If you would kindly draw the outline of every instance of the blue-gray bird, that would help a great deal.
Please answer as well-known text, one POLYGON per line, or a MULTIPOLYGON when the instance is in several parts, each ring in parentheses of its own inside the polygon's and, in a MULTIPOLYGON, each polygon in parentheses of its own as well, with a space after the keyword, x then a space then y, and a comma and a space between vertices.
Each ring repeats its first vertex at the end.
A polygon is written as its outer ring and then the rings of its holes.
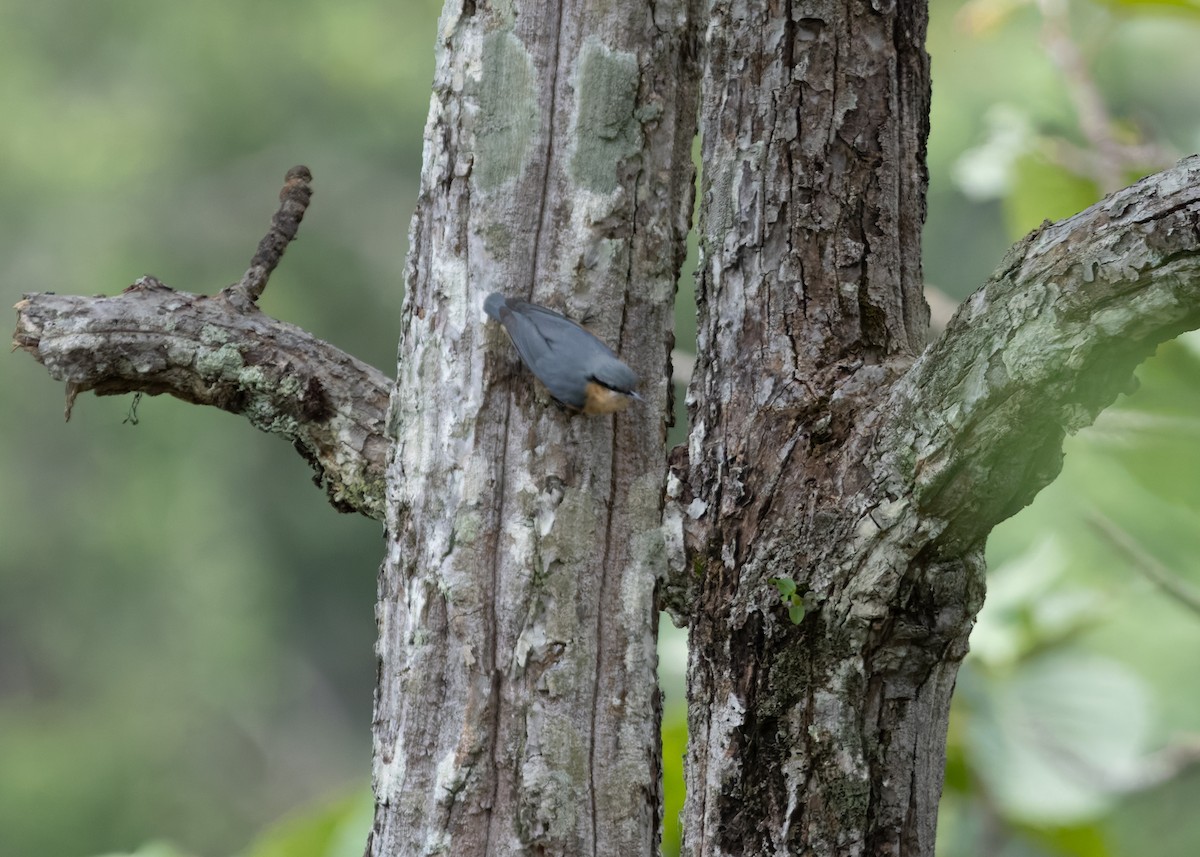
POLYGON ((492 292, 485 300, 484 309, 488 315, 502 323, 525 365, 543 383, 554 399, 573 410, 589 414, 606 414, 623 410, 631 400, 642 400, 634 390, 638 383, 637 375, 608 347, 589 331, 558 313, 545 307, 492 292))

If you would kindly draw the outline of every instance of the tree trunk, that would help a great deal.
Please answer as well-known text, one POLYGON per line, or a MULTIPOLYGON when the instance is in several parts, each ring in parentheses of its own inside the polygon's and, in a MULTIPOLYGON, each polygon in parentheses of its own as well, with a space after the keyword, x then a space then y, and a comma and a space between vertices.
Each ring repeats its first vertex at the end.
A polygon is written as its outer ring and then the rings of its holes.
POLYGON ((689 2, 631 6, 595 0, 494 6, 449 0, 441 17, 421 194, 412 226, 398 378, 390 417, 397 445, 389 470, 387 557, 379 580, 380 670, 375 726, 375 785, 378 804, 370 851, 372 855, 654 854, 660 825, 659 701, 656 686, 656 584, 666 570, 661 522, 675 284, 691 213, 697 70, 689 34, 695 18, 689 2), (647 403, 614 417, 570 417, 516 363, 508 338, 482 314, 483 297, 494 290, 553 306, 588 322, 640 374, 647 403))
POLYGON ((413 221, 399 370, 385 427, 383 375, 257 309, 256 300, 312 196, 306 168, 289 171, 277 217, 244 279, 211 297, 176 292, 147 276, 116 297, 23 296, 14 342, 67 384, 68 406, 81 391, 164 393, 238 413, 293 442, 338 507, 387 518, 387 555, 380 576, 375 762, 376 813, 370 855, 652 855, 661 814, 655 653, 656 591, 691 630, 685 851, 690 855, 932 855, 950 694, 984 590, 982 548, 989 531, 1058 474, 1063 435, 1090 423, 1159 342, 1200 325, 1200 156, 1186 160, 1020 242, 927 349, 919 258, 929 86, 924 3, 711 2, 703 22, 693 0, 642 6, 595 0, 491 7, 449 0, 441 20, 421 197, 413 221), (642 377, 646 406, 612 417, 570 417, 517 365, 506 336, 482 314, 483 296, 496 289, 584 316, 642 377), (705 34, 699 352, 689 397, 690 439, 664 474, 672 295, 690 210, 698 41, 705 34))
POLYGON ((697 367, 689 394, 690 446, 674 455, 669 520, 682 521, 689 568, 700 574, 690 615, 688 796, 684 814, 684 853, 696 855, 933 855, 950 695, 984 591, 983 544, 991 527, 1023 506, 1058 472, 1063 435, 1086 425, 1127 384, 1131 370, 1161 340, 1200 323, 1200 288, 1190 279, 1200 238, 1196 159, 1025 240, 919 361, 928 323, 920 270, 929 92, 925 3, 747 3, 711 3, 702 82, 703 186, 697 367), (803 602, 808 614, 796 624, 788 608, 803 602))
POLYGON ((865 455, 876 427, 865 420, 878 398, 923 347, 928 315, 922 292, 920 242, 926 184, 924 160, 929 98, 925 3, 806 3, 712 3, 705 57, 702 121, 704 176, 697 297, 700 311, 697 371, 692 384, 690 463, 684 480, 704 510, 690 536, 703 579, 690 627, 688 796, 683 851, 693 854, 931 854, 950 693, 984 586, 978 549, 947 559, 925 553, 918 533, 884 539, 906 501, 887 493, 886 474, 865 455), (820 603, 798 626, 791 623, 771 577, 787 577, 820 603))

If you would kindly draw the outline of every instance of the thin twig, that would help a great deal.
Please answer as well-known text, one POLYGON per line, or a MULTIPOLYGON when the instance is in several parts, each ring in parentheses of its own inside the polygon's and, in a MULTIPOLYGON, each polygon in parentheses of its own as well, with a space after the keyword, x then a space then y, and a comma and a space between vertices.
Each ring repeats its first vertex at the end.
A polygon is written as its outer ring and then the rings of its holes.
POLYGON ((1039 6, 1043 19, 1043 39, 1048 56, 1059 68, 1067 85, 1068 94, 1073 102, 1081 130, 1088 141, 1102 156, 1095 178, 1102 183, 1104 192, 1110 192, 1124 186, 1119 169, 1119 147, 1112 135, 1113 123, 1104 100, 1094 82, 1081 52, 1071 36, 1067 0, 1040 0, 1039 6))
POLYGON ((1093 511, 1088 518, 1088 522, 1096 532, 1130 560, 1134 568, 1165 592, 1196 613, 1200 615, 1200 593, 1175 575, 1158 559, 1146 551, 1122 528, 1108 517, 1097 511, 1093 511))
POLYGON ((1096 182, 1104 194, 1126 186, 1129 172, 1144 170, 1148 166, 1165 167, 1173 159, 1157 145, 1146 143, 1125 143, 1114 133, 1115 123, 1083 55, 1071 32, 1068 0, 1038 0, 1038 6, 1043 18, 1043 42, 1047 54, 1062 74, 1068 94, 1074 106, 1081 131, 1093 151, 1075 159, 1063 159, 1062 163, 1077 172, 1083 172, 1096 182))
POLYGON ((239 282, 224 290, 225 294, 247 308, 256 303, 264 290, 271 274, 277 266, 289 243, 295 239, 301 222, 312 197, 312 174, 306 166, 298 165, 287 171, 284 185, 279 194, 280 205, 273 217, 270 229, 260 242, 249 267, 239 282))
POLYGON ((1139 791, 1163 785, 1200 766, 1200 736, 1192 735, 1183 735, 1175 739, 1161 750, 1148 757, 1143 764, 1140 779, 1130 784, 1139 791))

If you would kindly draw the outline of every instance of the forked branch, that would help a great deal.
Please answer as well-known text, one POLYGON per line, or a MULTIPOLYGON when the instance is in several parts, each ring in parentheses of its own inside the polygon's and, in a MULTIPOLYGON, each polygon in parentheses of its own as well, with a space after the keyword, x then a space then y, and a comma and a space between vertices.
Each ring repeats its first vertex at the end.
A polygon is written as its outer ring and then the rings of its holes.
POLYGON ((391 383, 383 373, 296 327, 262 314, 255 303, 298 226, 311 193, 307 168, 290 169, 273 224, 241 281, 212 297, 175 291, 147 276, 113 297, 62 296, 51 293, 26 294, 16 306, 19 318, 13 342, 45 366, 53 378, 67 383, 67 418, 77 394, 90 390, 99 395, 166 393, 194 404, 211 405, 248 418, 255 427, 286 437, 317 473, 313 480, 324 488, 335 508, 383 519, 384 469, 391 442, 384 430, 391 383))

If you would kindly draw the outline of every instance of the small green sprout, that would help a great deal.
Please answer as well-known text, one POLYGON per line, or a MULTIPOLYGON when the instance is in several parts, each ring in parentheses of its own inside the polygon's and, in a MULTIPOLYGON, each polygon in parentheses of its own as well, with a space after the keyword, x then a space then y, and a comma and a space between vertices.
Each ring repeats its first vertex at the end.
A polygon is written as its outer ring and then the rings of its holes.
POLYGON ((781 602, 788 610, 789 620, 795 625, 799 625, 805 616, 808 599, 798 593, 795 581, 788 576, 768 578, 768 582, 775 586, 781 596, 781 602))

